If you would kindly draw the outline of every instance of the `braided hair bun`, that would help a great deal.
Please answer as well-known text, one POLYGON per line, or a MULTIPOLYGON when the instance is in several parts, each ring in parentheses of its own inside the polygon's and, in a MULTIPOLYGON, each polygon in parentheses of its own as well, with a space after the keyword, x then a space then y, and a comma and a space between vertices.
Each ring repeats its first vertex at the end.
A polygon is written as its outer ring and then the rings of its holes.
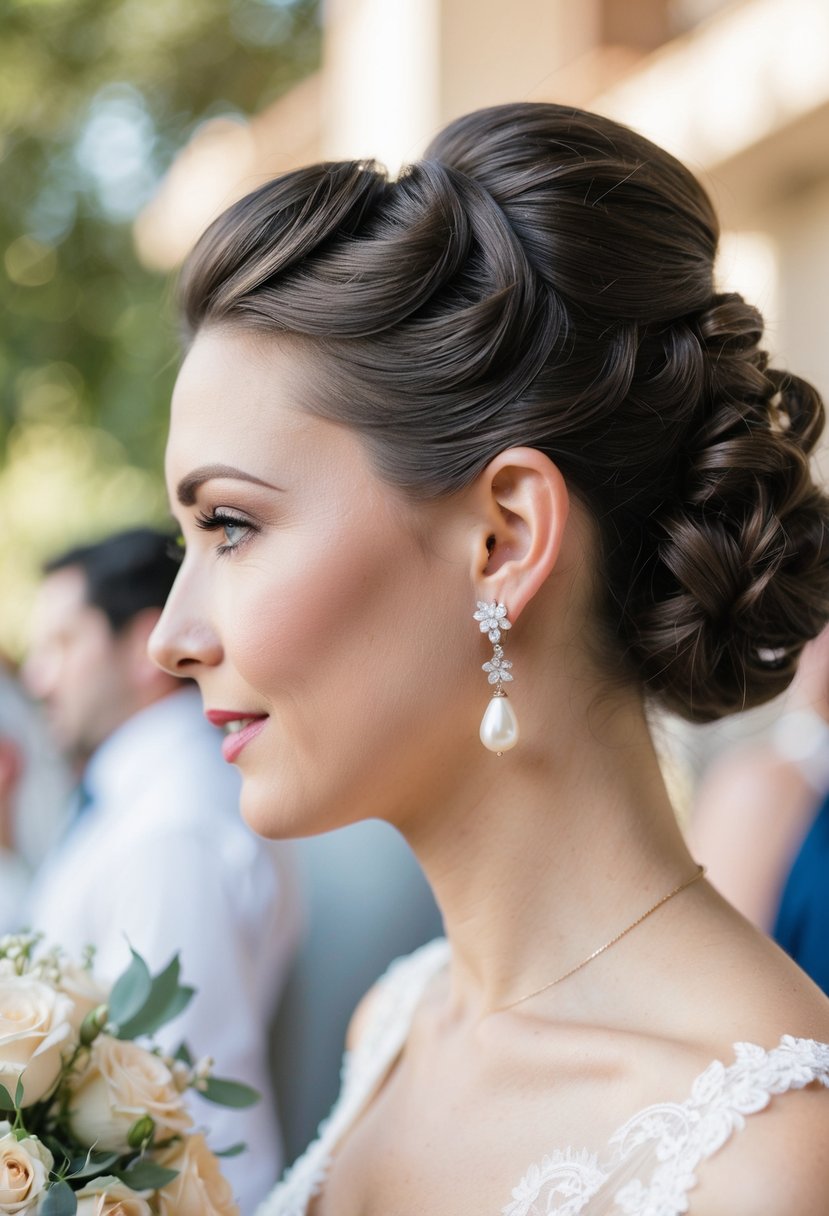
POLYGON ((810 475, 808 458, 823 428, 823 408, 816 390, 793 375, 768 368, 759 313, 735 294, 717 294, 712 278, 719 230, 709 199, 696 179, 668 153, 609 119, 567 107, 527 103, 481 110, 453 123, 435 139, 423 158, 393 182, 373 163, 341 162, 313 166, 273 180, 229 209, 203 236, 184 268, 180 292, 188 331, 216 321, 313 340, 330 385, 309 407, 360 430, 383 476, 415 497, 446 495, 468 485, 497 453, 515 444, 536 447, 551 456, 596 522, 600 538, 599 613, 609 661, 636 675, 647 692, 692 720, 703 721, 768 700, 788 685, 802 647, 829 620, 829 503, 810 475))

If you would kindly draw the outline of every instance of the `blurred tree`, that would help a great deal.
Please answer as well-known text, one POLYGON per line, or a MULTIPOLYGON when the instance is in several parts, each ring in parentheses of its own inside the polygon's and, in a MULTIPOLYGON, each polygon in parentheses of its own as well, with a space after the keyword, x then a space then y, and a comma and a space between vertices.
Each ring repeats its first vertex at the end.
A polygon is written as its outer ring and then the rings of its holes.
POLYGON ((3 186, 0 198, 0 245, 6 322, 0 334, 3 432, 19 417, 25 421, 61 418, 93 421, 123 440, 134 460, 155 462, 159 454, 159 425, 168 397, 174 343, 162 323, 165 283, 138 267, 132 248, 130 223, 172 158, 200 120, 218 113, 254 113, 316 65, 320 41, 315 0, 5 0, 0 26, 0 158, 3 186))
MULTIPOLYGON (((176 358, 176 343, 166 281, 140 267, 133 249, 130 224, 170 162, 198 124, 209 116, 255 113, 317 65, 320 51, 319 0, 4 0, 0 8, 0 280, 4 319, 0 336, 0 507, 5 513, 7 540, 0 539, 0 580, 9 592, 8 561, 32 551, 31 566, 55 544, 162 510, 158 483, 166 413, 176 358), (23 532, 8 538, 9 510, 18 516, 23 532), (61 508, 56 487, 77 497, 61 508), (45 499, 58 511, 55 519, 45 513, 45 499)), ((0 603, 0 644, 16 645, 4 627, 4 605, 0 603)))

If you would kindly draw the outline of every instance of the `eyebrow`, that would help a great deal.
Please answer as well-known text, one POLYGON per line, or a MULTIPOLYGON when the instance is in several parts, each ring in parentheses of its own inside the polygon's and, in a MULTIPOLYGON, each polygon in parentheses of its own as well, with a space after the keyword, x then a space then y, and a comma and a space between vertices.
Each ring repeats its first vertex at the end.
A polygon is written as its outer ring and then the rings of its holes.
POLYGON ((205 483, 213 479, 227 478, 245 481, 281 492, 280 487, 271 484, 249 473, 229 465, 219 464, 213 464, 198 468, 183 478, 179 483, 177 489, 177 499, 182 506, 192 506, 195 502, 198 489, 205 483))

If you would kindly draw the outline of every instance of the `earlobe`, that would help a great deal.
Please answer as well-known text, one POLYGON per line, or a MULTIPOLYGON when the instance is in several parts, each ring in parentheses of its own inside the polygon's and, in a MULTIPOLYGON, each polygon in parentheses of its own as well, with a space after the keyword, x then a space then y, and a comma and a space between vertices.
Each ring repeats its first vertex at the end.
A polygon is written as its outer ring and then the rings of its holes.
POLYGON ((515 621, 555 568, 569 512, 569 497, 565 481, 556 464, 542 452, 531 448, 513 448, 499 454, 481 474, 477 486, 482 526, 475 552, 474 585, 479 599, 507 603, 511 619, 515 621))

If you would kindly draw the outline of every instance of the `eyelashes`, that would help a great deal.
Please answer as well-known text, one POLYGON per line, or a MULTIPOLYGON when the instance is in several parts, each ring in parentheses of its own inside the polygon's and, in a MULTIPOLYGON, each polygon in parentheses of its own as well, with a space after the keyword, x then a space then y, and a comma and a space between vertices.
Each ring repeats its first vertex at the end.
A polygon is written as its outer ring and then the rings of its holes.
POLYGON ((218 509, 211 514, 199 513, 195 519, 196 526, 202 530, 210 532, 224 530, 226 543, 217 546, 216 554, 220 556, 237 550, 250 536, 256 529, 249 521, 218 509), (235 539, 230 535, 234 531, 243 534, 235 539))

